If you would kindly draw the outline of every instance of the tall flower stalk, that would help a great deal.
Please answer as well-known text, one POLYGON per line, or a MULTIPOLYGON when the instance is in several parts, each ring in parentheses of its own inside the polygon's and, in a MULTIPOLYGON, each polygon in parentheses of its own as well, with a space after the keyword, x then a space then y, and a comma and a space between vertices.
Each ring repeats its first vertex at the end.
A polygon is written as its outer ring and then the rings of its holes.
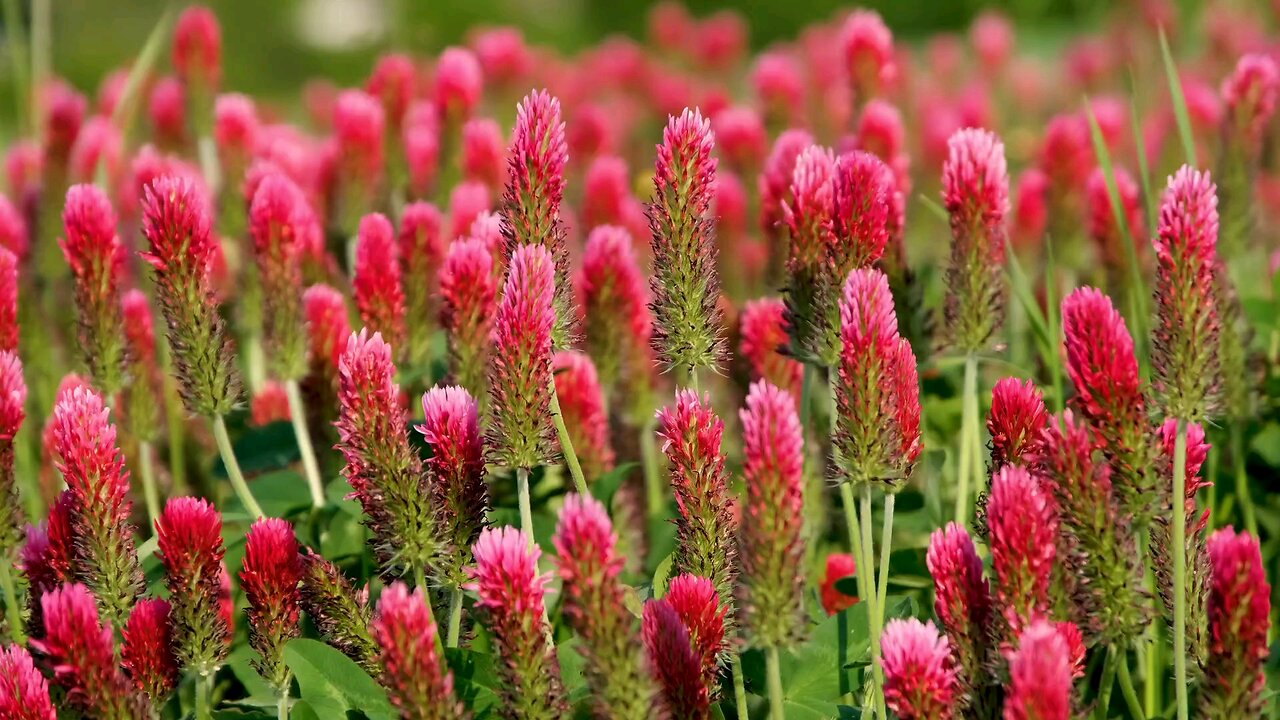
POLYGON ((259 655, 254 664, 260 675, 278 692, 278 720, 287 720, 289 713, 289 699, 291 672, 283 660, 286 642, 300 635, 300 597, 299 586, 302 576, 302 564, 294 531, 287 521, 274 518, 267 518, 255 522, 246 536, 244 564, 239 578, 249 603, 248 615, 250 634, 250 644, 259 655))
POLYGON ((105 193, 95 185, 75 185, 68 190, 63 215, 64 237, 61 246, 75 280, 80 349, 95 386, 111 401, 125 385, 127 352, 120 311, 120 281, 123 268, 124 250, 116 230, 116 215, 105 193))

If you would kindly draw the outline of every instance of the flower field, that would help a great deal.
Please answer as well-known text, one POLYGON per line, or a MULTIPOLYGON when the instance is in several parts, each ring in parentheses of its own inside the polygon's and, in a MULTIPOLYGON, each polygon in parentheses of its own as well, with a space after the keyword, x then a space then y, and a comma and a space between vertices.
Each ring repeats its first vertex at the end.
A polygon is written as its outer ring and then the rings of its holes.
POLYGON ((0 720, 770 719, 1028 720, 1280 718, 1273 578, 1280 555, 1280 3, 1121 2, 1047 54, 1009 14, 987 9, 961 32, 902 38, 872 9, 852 8, 817 18, 789 41, 752 45, 750 10, 697 15, 672 1, 654 5, 637 35, 598 37, 573 53, 527 40, 518 25, 475 27, 451 47, 391 47, 352 88, 315 72, 287 98, 243 93, 225 64, 218 4, 162 10, 147 41, 78 88, 50 60, 50 0, 3 4, 5 66, 15 81, 0 221, 0 720))

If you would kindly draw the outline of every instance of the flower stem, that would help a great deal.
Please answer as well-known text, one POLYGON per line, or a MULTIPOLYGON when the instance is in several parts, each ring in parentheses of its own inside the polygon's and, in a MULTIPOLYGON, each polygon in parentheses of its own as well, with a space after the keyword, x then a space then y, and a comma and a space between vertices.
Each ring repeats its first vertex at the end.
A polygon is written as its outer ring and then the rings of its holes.
POLYGON ((1231 455, 1235 478, 1236 499, 1240 506, 1245 527, 1252 536, 1258 537, 1258 533, 1254 506, 1249 489, 1246 457, 1244 449, 1243 436, 1238 423, 1233 423, 1230 431, 1231 455))
POLYGON ((461 615, 463 599, 463 592, 461 587, 454 587, 450 593, 450 606, 447 633, 447 647, 452 648, 458 647, 460 631, 461 615))
POLYGON ((154 449, 149 441, 140 441, 138 448, 139 473, 143 487, 144 499, 149 521, 148 526, 153 534, 156 520, 160 513, 160 506, 158 490, 155 480, 154 473, 153 457, 154 449))
POLYGON ((196 680, 194 692, 195 698, 195 716, 197 720, 211 720, 211 707, 213 684, 213 679, 212 675, 199 675, 196 680))
POLYGON ((977 377, 976 358, 971 352, 965 359, 962 402, 962 425, 960 437, 959 462, 959 482, 956 511, 956 522, 963 527, 967 525, 970 509, 971 475, 976 459, 973 455, 978 444, 977 419, 977 377))
POLYGON ((552 379, 551 406, 552 414, 563 456, 568 467, 574 483, 576 492, 581 496, 585 497, 589 495, 583 472, 564 421, 555 384, 552 379))
POLYGON ((431 600, 430 588, 428 587, 425 575, 425 568, 420 564, 414 564, 413 569, 415 587, 421 591, 428 618, 432 626, 436 626, 435 641, 436 650, 442 658, 444 645, 438 630, 438 625, 435 620, 433 606, 431 600))
POLYGON ((277 716, 278 720, 288 720, 289 716, 289 700, 288 689, 282 691, 277 702, 277 716))
POLYGON ((1174 577, 1171 590, 1174 594, 1174 627, 1173 631, 1176 704, 1178 720, 1188 720, 1186 616, 1186 541, 1185 484, 1187 425, 1184 420, 1178 419, 1173 462, 1172 512, 1174 577))
POLYGON ((1126 657, 1120 657, 1117 666, 1119 685, 1130 715, 1136 720, 1146 720, 1146 716, 1134 686, 1126 657))
POLYGON ((738 720, 748 720, 748 713, 747 700, 745 688, 745 682, 742 670, 740 657, 737 653, 733 653, 730 660, 732 679, 735 696, 735 702, 738 720))
POLYGON ((861 574, 866 574, 868 578, 869 596, 869 605, 868 609, 873 678, 875 683, 873 697, 875 704, 876 718, 888 718, 884 706, 883 692, 884 678, 881 657, 880 639, 882 622, 875 584, 874 551, 872 536, 872 514, 871 487, 869 483, 863 483, 861 497, 861 528, 862 536, 863 568, 861 574))
POLYGON ((771 720, 785 720, 785 712, 779 655, 777 647, 768 647, 766 654, 766 666, 769 698, 771 711, 771 720))
POLYGON ((225 468, 233 489, 245 509, 256 519, 260 519, 264 517, 263 511, 250 490, 242 474, 227 432, 224 417, 220 415, 213 415, 211 420, 214 437, 225 468))
POLYGON ((530 501, 529 478, 529 470, 525 468, 517 468, 516 473, 519 510, 522 531, 526 534, 531 548, 534 543, 533 526, 530 501))
POLYGON ((865 559, 862 549, 862 542, 855 500, 851 483, 846 481, 840 484, 841 497, 847 528, 849 534, 851 551, 858 565, 862 566, 854 573, 859 596, 864 602, 869 602, 868 608, 875 604, 868 587, 868 571, 864 565, 865 559))
POLYGON ((892 493, 887 493, 884 502, 883 514, 882 541, 880 551, 880 563, 876 606, 877 612, 877 623, 883 625, 885 611, 892 539, 892 532, 896 495, 892 493))
POLYGON ((651 418, 644 423, 641 431, 639 444, 641 449, 647 499, 648 514, 651 520, 661 517, 666 507, 666 493, 660 473, 660 463, 655 436, 655 420, 651 418))
POLYGON ((4 593, 5 612, 10 634, 14 644, 20 646, 26 643, 26 637, 24 632, 20 609, 11 571, 11 562, 0 563, 0 591, 4 593))
POLYGON ((169 465, 170 475, 175 494, 186 487, 185 440, 185 422, 186 412, 178 395, 176 387, 176 381, 172 373, 166 373, 163 386, 169 445, 169 465))
POLYGON ((299 448, 304 469, 314 507, 319 508, 325 505, 325 495, 316 457, 307 425, 306 410, 297 380, 290 379, 284 383, 295 437, 299 448))
POLYGON ((1106 720, 1116 673, 1117 648, 1113 645, 1108 647, 1104 662, 1095 711, 1095 716, 1100 720, 1106 720))

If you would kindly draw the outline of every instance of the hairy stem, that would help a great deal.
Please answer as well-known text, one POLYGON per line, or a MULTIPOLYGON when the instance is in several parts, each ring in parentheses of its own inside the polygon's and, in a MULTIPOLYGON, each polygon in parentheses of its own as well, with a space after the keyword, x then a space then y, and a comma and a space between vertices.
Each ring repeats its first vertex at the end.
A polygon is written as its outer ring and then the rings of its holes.
POLYGON ((1117 664, 1117 675, 1122 695, 1126 703, 1128 711, 1134 720, 1146 720, 1146 716, 1141 702, 1137 694, 1130 672, 1127 659, 1121 656, 1117 664))
POLYGON ((214 415, 211 419, 213 432, 218 449, 232 487, 244 508, 256 519, 264 518, 264 513, 249 488, 242 474, 227 432, 224 417, 220 415, 214 415))
POLYGON ((316 457, 306 420, 306 410, 297 380, 290 379, 285 382, 285 386, 294 434, 298 445, 314 508, 319 508, 325 505, 325 495, 316 457))
POLYGON ((1113 645, 1108 647, 1104 662, 1095 711, 1095 716, 1100 720, 1106 720, 1116 672, 1117 648, 1113 645))
POLYGON ((733 686, 734 686, 735 700, 738 720, 748 720, 748 710, 744 676, 743 675, 740 656, 736 652, 732 654, 730 662, 733 686))
POLYGON ((889 493, 885 495, 883 514, 882 541, 880 551, 880 562, 876 604, 877 616, 877 623, 883 625, 886 602, 892 538, 892 532, 896 495, 889 493))
POLYGON ((1257 525, 1254 505, 1249 489, 1246 456, 1244 448, 1243 435, 1238 423, 1233 423, 1230 431, 1231 453, 1235 482, 1236 499, 1240 506, 1243 521, 1246 528, 1252 536, 1258 537, 1257 525))
POLYGON ((195 716, 197 720, 211 720, 211 713, 213 682, 213 676, 211 675, 199 675, 196 680, 194 689, 195 701, 195 716))
POLYGON ((974 459, 972 455, 976 448, 974 439, 977 435, 977 384, 976 357, 970 353, 965 360, 962 396, 962 424, 959 442, 958 491, 956 505, 956 523, 963 527, 967 525, 970 509, 971 474, 974 466, 974 459))
POLYGON ((869 594, 869 605, 868 609, 874 688, 873 697, 877 718, 887 718, 883 696, 884 676, 881 661, 881 648, 880 641, 882 621, 882 611, 879 607, 878 594, 875 585, 874 550, 872 536, 872 505, 870 483, 865 483, 862 488, 861 499, 861 523, 863 559, 859 574, 866 574, 868 578, 869 594))
POLYGON ((525 468, 517 468, 516 473, 519 511, 522 531, 526 534, 530 547, 534 545, 533 525, 530 501, 529 478, 529 470, 525 468))

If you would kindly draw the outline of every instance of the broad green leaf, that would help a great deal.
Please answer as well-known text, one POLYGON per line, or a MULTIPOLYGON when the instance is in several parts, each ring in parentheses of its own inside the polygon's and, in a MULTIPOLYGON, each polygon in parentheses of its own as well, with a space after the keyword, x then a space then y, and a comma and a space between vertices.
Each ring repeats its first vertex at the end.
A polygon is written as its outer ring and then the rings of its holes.
POLYGON ((576 635, 566 640, 558 642, 555 649, 561 672, 565 693, 571 705, 576 705, 590 696, 590 689, 586 683, 585 669, 586 661, 580 649, 580 637, 576 635))
MULTIPOLYGON (((268 712, 257 708, 231 707, 219 709, 212 712, 213 720, 276 720, 277 715, 274 709, 268 712)), ((306 720, 306 716, 300 715, 295 712, 290 716, 296 720, 306 720)))
POLYGON ((1250 443, 1251 450, 1256 453, 1271 467, 1280 467, 1280 424, 1274 423, 1267 423, 1252 439, 1250 443))
POLYGON ((290 716, 291 720, 319 720, 322 718, 312 706, 305 701, 298 701, 290 708, 290 716))
POLYGON ((1044 315, 1035 297, 1030 281, 1022 267, 1013 249, 1010 245, 1006 250, 1007 262, 1006 266, 1011 288, 1018 302, 1024 309, 1040 346, 1042 355, 1048 354, 1047 348, 1052 346, 1048 325, 1044 315))
POLYGON ((359 710, 372 720, 390 720, 397 716, 387 697, 385 690, 354 662, 339 651, 319 641, 310 639, 294 639, 287 644, 284 651, 284 660, 298 681, 301 696, 321 718, 342 717, 349 710, 359 710))
POLYGON ((471 708, 476 718, 482 717, 498 704, 498 697, 494 689, 497 682, 493 667, 493 659, 490 655, 463 648, 452 648, 445 651, 447 663, 454 674, 455 692, 461 701, 471 708))
POLYGON ((622 464, 610 471, 594 479, 588 479, 592 495, 607 507, 611 507, 611 502, 616 492, 630 475, 639 467, 639 463, 630 462, 622 464))
POLYGON ((244 686, 249 697, 235 701, 241 704, 260 707, 275 707, 277 699, 275 689, 268 684, 251 665, 251 661, 256 656, 256 652, 246 645, 240 645, 233 650, 227 660, 227 665, 240 683, 244 686))
POLYGON ((923 194, 919 194, 918 198, 924 206, 940 219, 943 223, 949 223, 949 216, 946 210, 935 200, 923 194))

